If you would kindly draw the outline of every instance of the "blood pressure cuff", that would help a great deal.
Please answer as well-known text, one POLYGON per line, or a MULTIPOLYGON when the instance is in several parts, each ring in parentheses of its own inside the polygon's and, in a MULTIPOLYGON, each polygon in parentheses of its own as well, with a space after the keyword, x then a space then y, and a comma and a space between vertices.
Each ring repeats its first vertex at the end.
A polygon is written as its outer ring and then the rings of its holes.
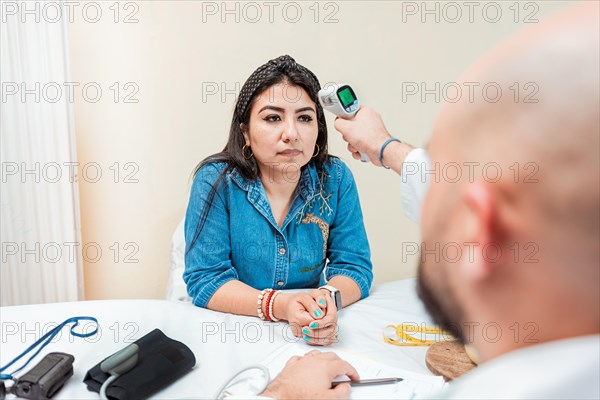
MULTIPOLYGON (((155 392, 165 387, 175 381, 194 367, 196 362, 195 357, 191 350, 184 344, 168 337, 159 329, 155 329, 135 342, 139 347, 137 364, 132 369, 116 378, 106 389, 107 398, 119 400, 133 400, 146 398, 155 392)), ((101 361, 87 372, 84 381, 90 391, 99 392, 103 382, 111 376, 100 369, 101 361)))

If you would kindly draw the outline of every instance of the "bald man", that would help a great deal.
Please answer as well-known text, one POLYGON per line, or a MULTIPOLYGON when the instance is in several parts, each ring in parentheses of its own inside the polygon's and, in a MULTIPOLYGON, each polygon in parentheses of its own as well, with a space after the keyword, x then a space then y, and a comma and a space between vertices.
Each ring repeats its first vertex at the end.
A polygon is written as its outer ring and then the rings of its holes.
MULTIPOLYGON (((352 121, 337 120, 335 124, 357 159, 359 151, 367 154, 375 166, 384 164, 400 174, 407 173, 407 162, 433 170, 461 166, 461 173, 430 180, 420 216, 424 244, 428 249, 441 248, 450 243, 460 248, 462 256, 454 262, 435 262, 435 255, 422 255, 418 272, 419 294, 435 322, 475 349, 481 365, 453 383, 438 397, 453 398, 599 398, 600 356, 600 218, 599 10, 597 1, 564 12, 514 37, 467 71, 464 82, 497 82, 505 95, 496 103, 478 99, 448 104, 439 116, 426 152, 396 141, 387 142, 390 136, 377 112, 363 107, 352 121), (535 101, 526 101, 524 90, 515 98, 514 84, 534 83, 539 89, 535 101), (494 326, 494 331, 483 332, 484 326, 494 326), (484 173, 483 168, 492 164, 494 173, 489 169, 484 173), (477 164, 479 169, 466 169, 477 164)), ((274 398, 343 398, 349 395, 348 383, 331 389, 331 380, 341 374, 357 380, 356 369, 334 355, 314 352, 292 359, 263 395, 274 398)), ((406 177, 409 195, 402 198, 417 214, 426 183, 411 169, 412 178, 406 177)))

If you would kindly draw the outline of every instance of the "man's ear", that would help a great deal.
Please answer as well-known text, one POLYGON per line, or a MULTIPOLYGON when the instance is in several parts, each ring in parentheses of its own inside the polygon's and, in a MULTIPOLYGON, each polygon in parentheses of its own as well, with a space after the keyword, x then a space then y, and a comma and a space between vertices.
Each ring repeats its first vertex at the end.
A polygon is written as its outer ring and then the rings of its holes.
POLYGON ((493 193, 490 186, 481 182, 476 182, 467 186, 463 193, 463 199, 466 210, 466 216, 464 225, 465 233, 464 237, 469 244, 465 255, 463 256, 462 271, 464 278, 470 281, 478 281, 487 279, 493 271, 494 264, 494 260, 499 258, 498 251, 501 251, 498 243, 494 242, 496 235, 494 230, 496 213, 496 205, 494 201, 493 193))
POLYGON ((247 127, 244 123, 240 123, 240 128, 244 136, 246 145, 250 146, 250 140, 247 127))

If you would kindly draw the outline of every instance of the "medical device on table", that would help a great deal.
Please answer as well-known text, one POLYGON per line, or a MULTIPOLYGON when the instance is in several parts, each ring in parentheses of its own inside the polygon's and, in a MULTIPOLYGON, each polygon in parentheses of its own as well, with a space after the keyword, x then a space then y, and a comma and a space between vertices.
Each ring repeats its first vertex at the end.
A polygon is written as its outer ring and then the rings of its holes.
POLYGON ((170 338, 159 329, 154 329, 131 344, 104 359, 88 370, 84 378, 84 382, 90 391, 99 392, 101 399, 126 400, 145 399, 159 390, 173 383, 195 366, 196 360, 192 351, 183 343, 170 338))
MULTIPOLYGON (((319 101, 323 108, 341 118, 348 119, 352 119, 360 107, 360 103, 353 88, 348 83, 343 83, 339 84, 329 84, 318 92, 319 101)), ((361 161, 366 162, 370 162, 367 154, 361 153, 361 161)))
POLYGON ((85 338, 95 335, 98 331, 98 322, 96 318, 87 316, 78 316, 69 318, 46 333, 24 351, 14 358, 4 366, 0 366, 0 399, 4 399, 7 394, 13 394, 21 398, 37 400, 51 398, 62 388, 65 383, 73 374, 74 357, 70 354, 59 352, 53 352, 48 354, 30 370, 20 377, 16 375, 23 369, 46 347, 65 326, 70 326, 70 335, 85 338), (92 332, 79 333, 74 330, 81 321, 92 321, 95 325, 92 332), (18 362, 30 353, 34 353, 18 367, 18 362), (6 387, 4 381, 13 381, 12 386, 6 387), (11 372, 6 371, 11 367, 15 369, 11 372))

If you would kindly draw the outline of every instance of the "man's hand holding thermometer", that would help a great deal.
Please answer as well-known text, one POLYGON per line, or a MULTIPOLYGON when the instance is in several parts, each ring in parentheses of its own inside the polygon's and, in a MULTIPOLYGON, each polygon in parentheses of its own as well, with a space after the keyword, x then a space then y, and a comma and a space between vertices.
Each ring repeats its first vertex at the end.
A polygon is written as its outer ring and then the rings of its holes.
MULTIPOLYGON (((338 117, 349 120, 353 119, 360 107, 360 103, 354 91, 350 85, 343 83, 341 84, 330 84, 325 88, 321 89, 318 93, 319 100, 323 108, 331 112, 338 117)), ((369 162, 369 157, 364 153, 360 153, 359 158, 364 162, 369 162)))
POLYGON ((337 115, 334 126, 342 135, 344 141, 348 142, 348 150, 352 153, 353 158, 371 162, 377 166, 381 166, 380 155, 384 164, 400 174, 405 157, 414 148, 408 144, 395 141, 387 143, 392 137, 388 132, 379 113, 367 106, 361 106, 355 92, 349 84, 333 84, 319 91, 318 97, 323 108, 337 115), (384 144, 386 144, 383 153, 381 150, 384 144))

